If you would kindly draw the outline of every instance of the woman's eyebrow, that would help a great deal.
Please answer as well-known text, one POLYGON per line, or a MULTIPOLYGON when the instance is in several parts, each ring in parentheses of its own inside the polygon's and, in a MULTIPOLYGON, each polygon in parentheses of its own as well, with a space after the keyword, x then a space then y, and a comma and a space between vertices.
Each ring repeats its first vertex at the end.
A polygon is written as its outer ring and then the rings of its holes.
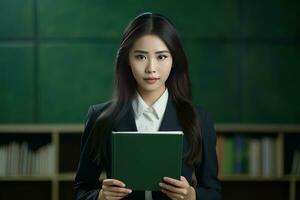
POLYGON ((156 54, 163 53, 171 53, 167 50, 163 50, 155 52, 156 54))
MULTIPOLYGON (((135 50, 134 53, 138 53, 149 54, 149 52, 142 50, 135 50)), ((156 51, 155 54, 166 53, 171 53, 167 50, 159 50, 161 51, 156 51)))

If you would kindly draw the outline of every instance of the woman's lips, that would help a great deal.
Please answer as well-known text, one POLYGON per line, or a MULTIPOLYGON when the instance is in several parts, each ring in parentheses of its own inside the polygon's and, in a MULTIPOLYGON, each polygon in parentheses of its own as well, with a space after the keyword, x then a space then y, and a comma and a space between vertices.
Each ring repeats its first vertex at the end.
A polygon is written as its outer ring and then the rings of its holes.
POLYGON ((158 82, 159 78, 144 78, 145 82, 149 84, 153 84, 156 83, 157 80, 158 82))

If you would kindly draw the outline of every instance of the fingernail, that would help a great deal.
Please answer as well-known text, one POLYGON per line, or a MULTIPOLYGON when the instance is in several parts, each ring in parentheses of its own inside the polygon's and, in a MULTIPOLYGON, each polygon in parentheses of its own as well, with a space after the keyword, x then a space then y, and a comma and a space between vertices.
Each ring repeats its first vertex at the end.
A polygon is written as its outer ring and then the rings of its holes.
POLYGON ((131 191, 133 190, 129 190, 129 193, 133 192, 131 191))
POLYGON ((162 183, 159 183, 159 186, 162 186, 162 183))
POLYGON ((165 177, 162 179, 166 181, 167 179, 167 177, 165 177))
POLYGON ((127 185, 124 184, 121 186, 125 187, 127 185))

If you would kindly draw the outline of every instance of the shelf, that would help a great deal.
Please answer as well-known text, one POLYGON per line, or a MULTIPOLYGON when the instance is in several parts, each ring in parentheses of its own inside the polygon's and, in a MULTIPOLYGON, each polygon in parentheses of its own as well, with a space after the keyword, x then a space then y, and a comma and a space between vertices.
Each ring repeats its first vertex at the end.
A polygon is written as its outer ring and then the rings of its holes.
MULTIPOLYGON (((244 181, 300 181, 300 176, 293 176, 273 177, 253 177, 245 175, 243 176, 226 176, 220 177, 218 178, 222 181, 231 181, 235 182, 244 181)), ((51 181, 54 179, 53 176, 0 176, 0 181, 51 181)), ((75 177, 75 172, 73 173, 62 173, 57 176, 58 181, 74 181, 75 177)), ((103 172, 100 176, 99 180, 103 180, 106 176, 103 172)))
POLYGON ((215 128, 216 132, 239 132, 258 133, 273 133, 277 134, 281 132, 294 133, 300 133, 300 125, 291 124, 293 125, 285 124, 215 124, 215 128))
POLYGON ((28 133, 39 133, 37 134, 43 133, 56 132, 65 133, 77 133, 81 134, 83 132, 84 126, 83 124, 9 124, 7 125, 0 125, 0 133, 10 133, 15 132, 27 134, 28 133))
MULTIPOLYGON (((9 133, 13 132, 24 133, 37 133, 50 132, 73 133, 81 133, 84 129, 84 124, 0 124, 0 133, 3 132, 9 133)), ((215 123, 215 130, 218 132, 246 132, 253 133, 251 132, 257 133, 255 132, 267 133, 265 132, 272 133, 284 132, 291 133, 300 133, 300 125, 290 124, 229 124, 215 123)))
POLYGON ((75 179, 75 173, 63 173, 58 175, 58 180, 61 181, 74 181, 75 179))
MULTIPOLYGON (((74 181, 76 173, 75 175, 75 171, 74 173, 62 173, 58 175, 58 180, 61 181, 74 181)), ((102 172, 99 178, 99 180, 102 180, 106 178, 106 173, 104 172, 102 172)))
POLYGON ((293 176, 287 176, 291 178, 289 179, 296 181, 300 181, 300 176, 296 176, 292 175, 293 176))
MULTIPOLYGON (((75 175, 79 158, 80 142, 84 127, 82 124, 9 124, 7 125, 0 125, 0 145, 4 146, 13 142, 18 144, 27 143, 30 150, 35 151, 41 147, 49 144, 53 145, 54 153, 53 163, 54 165, 54 174, 50 176, 36 175, 0 176, 0 182, 1 192, 0 199, 40 199, 51 200, 74 199, 74 185, 75 175)), ((267 199, 278 200, 284 199, 291 200, 296 200, 300 195, 300 176, 283 175, 289 173, 291 166, 292 152, 297 149, 300 141, 300 125, 276 124, 216 124, 215 127, 219 141, 230 138, 239 135, 246 135, 247 138, 260 140, 264 138, 274 139, 274 143, 278 160, 274 163, 277 169, 273 176, 253 176, 247 175, 248 171, 241 171, 236 175, 220 176, 224 200, 234 200, 243 198, 243 200, 263 200, 267 199)), ((102 173, 99 178, 100 181, 106 178, 106 174, 102 173)))
POLYGON ((287 181, 300 180, 300 177, 288 176, 284 176, 280 177, 276 176, 266 177, 256 176, 241 175, 237 176, 223 176, 218 178, 222 181, 229 181, 236 182, 241 181, 248 182, 248 181, 252 182, 261 181, 259 182, 276 181, 287 181))
POLYGON ((37 176, 31 175, 33 176, 0 176, 0 181, 51 181, 53 180, 53 176, 37 176))

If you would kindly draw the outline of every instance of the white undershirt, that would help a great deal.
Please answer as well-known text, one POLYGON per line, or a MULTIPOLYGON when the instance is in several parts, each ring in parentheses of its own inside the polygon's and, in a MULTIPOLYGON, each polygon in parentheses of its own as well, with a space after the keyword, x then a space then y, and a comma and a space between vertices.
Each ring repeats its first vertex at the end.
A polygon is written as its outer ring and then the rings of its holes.
MULTIPOLYGON (((138 92, 137 93, 136 97, 132 100, 132 105, 135 117, 135 121, 138 133, 139 132, 158 131, 168 102, 168 89, 166 89, 164 93, 159 97, 152 106, 148 106, 138 92)), ((152 200, 152 192, 150 191, 145 191, 145 200, 152 200)))

